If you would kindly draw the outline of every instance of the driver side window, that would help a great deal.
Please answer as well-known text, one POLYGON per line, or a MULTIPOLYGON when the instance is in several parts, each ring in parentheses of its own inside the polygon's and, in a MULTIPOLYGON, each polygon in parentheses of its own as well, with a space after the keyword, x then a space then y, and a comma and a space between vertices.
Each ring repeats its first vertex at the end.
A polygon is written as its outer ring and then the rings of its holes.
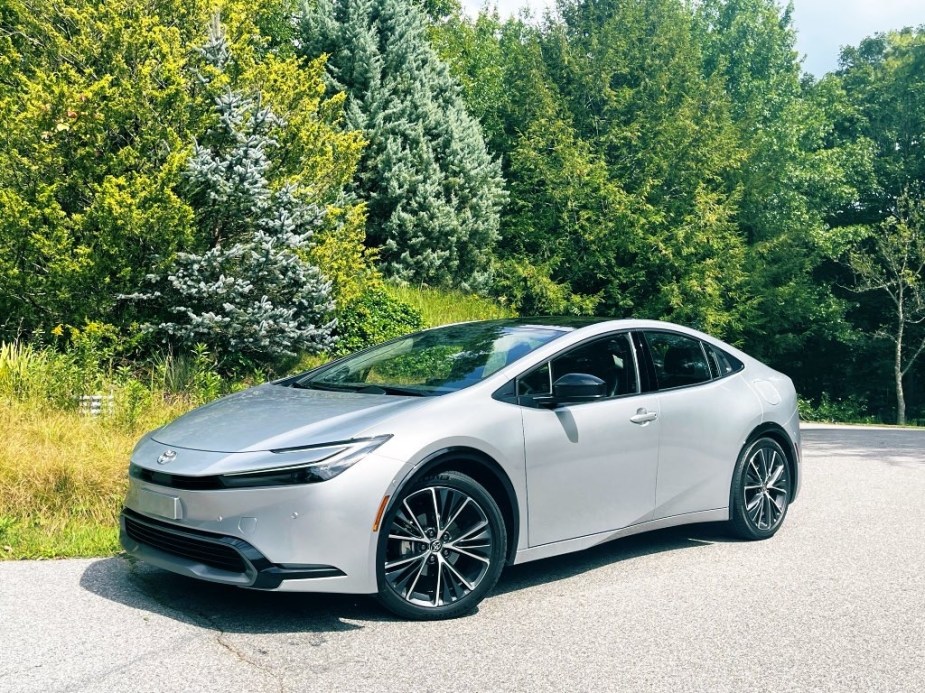
POLYGON ((549 395, 552 391, 552 383, 564 375, 571 373, 580 373, 596 376, 605 382, 607 397, 611 397, 639 393, 637 370, 633 350, 628 333, 609 336, 579 345, 520 377, 517 384, 517 392, 518 396, 549 395))

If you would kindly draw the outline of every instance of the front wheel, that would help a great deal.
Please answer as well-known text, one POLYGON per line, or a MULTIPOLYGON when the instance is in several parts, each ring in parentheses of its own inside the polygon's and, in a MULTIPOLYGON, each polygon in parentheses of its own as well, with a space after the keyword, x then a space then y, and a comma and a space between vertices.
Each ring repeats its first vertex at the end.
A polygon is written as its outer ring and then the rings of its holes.
POLYGON ((507 542, 504 522, 498 505, 490 494, 474 480, 458 472, 445 472, 424 479, 405 490, 393 503, 382 524, 377 554, 377 573, 380 600, 387 609, 402 617, 419 620, 451 619, 472 610, 495 585, 503 567, 507 542))
POLYGON ((730 503, 730 526, 734 534, 744 539, 754 540, 772 537, 780 527, 786 515, 792 493, 792 481, 786 455, 781 446, 772 438, 762 437, 747 444, 741 453, 733 475, 730 503))

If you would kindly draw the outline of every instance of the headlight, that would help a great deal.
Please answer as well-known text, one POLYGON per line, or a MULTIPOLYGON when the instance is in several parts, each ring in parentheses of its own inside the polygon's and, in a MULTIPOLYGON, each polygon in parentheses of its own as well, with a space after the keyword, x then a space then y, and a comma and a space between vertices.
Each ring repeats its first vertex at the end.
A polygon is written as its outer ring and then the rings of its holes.
POLYGON ((232 472, 220 475, 198 476, 177 475, 130 464, 129 473, 131 477, 165 487, 189 490, 212 490, 250 488, 314 483, 331 479, 347 469, 391 438, 391 434, 376 437, 357 439, 299 447, 271 450, 269 454, 271 458, 265 467, 239 472, 232 472))
POLYGON ((309 446, 273 450, 274 455, 279 456, 282 463, 262 469, 228 473, 218 477, 223 488, 246 488, 313 483, 328 480, 340 474, 390 439, 391 435, 382 436, 309 446))

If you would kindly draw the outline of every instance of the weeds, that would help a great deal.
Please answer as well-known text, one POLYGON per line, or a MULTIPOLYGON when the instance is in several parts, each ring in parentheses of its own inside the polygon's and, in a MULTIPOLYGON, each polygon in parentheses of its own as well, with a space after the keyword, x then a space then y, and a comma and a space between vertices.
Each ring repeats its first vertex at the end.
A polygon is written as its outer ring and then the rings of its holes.
POLYGON ((34 558, 109 554, 117 550, 117 516, 125 492, 127 463, 133 446, 143 433, 164 424, 195 405, 215 398, 229 388, 214 371, 214 366, 204 350, 197 350, 183 367, 184 379, 179 381, 172 359, 146 368, 123 365, 114 369, 112 354, 85 341, 58 351, 53 348, 20 343, 0 344, 0 495, 0 558, 34 558), (112 394, 115 406, 103 408, 99 415, 91 416, 78 410, 79 397, 89 394, 112 394))
MULTIPOLYGON (((143 363, 123 361, 115 333, 106 325, 90 324, 81 329, 57 327, 51 334, 54 344, 0 343, 0 559, 107 555, 118 550, 117 519, 126 488, 128 459, 136 442, 146 432, 168 422, 190 408, 265 379, 265 374, 256 373, 232 380, 221 377, 213 357, 203 346, 185 354, 168 352, 143 363), (80 395, 113 395, 113 408, 104 407, 100 416, 89 416, 78 411, 80 395)), ((419 310, 426 326, 511 315, 506 309, 490 301, 463 293, 387 286, 388 293, 419 310)), ((291 364, 297 372, 325 363, 327 356, 307 355, 291 364)))
POLYGON ((190 405, 183 403, 169 403, 162 399, 135 411, 134 420, 128 425, 116 415, 92 417, 70 410, 56 409, 40 402, 0 400, 0 507, 0 558, 28 558, 109 554, 117 550, 116 519, 125 490, 127 461, 134 445, 142 434, 172 419, 190 405))
POLYGON ((869 407, 864 400, 854 395, 844 398, 832 398, 824 392, 817 403, 810 399, 800 398, 798 402, 801 419, 805 421, 832 423, 864 423, 868 424, 881 423, 880 419, 869 414, 869 407))

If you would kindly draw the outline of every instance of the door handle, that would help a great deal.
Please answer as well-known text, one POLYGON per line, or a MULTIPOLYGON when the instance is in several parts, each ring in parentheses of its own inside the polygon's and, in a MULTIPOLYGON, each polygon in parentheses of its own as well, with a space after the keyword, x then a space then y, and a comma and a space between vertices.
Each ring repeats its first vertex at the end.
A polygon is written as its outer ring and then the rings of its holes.
POLYGON ((658 415, 657 412, 652 412, 648 411, 644 408, 638 408, 636 414, 630 417, 630 421, 636 424, 646 424, 657 419, 658 415))

